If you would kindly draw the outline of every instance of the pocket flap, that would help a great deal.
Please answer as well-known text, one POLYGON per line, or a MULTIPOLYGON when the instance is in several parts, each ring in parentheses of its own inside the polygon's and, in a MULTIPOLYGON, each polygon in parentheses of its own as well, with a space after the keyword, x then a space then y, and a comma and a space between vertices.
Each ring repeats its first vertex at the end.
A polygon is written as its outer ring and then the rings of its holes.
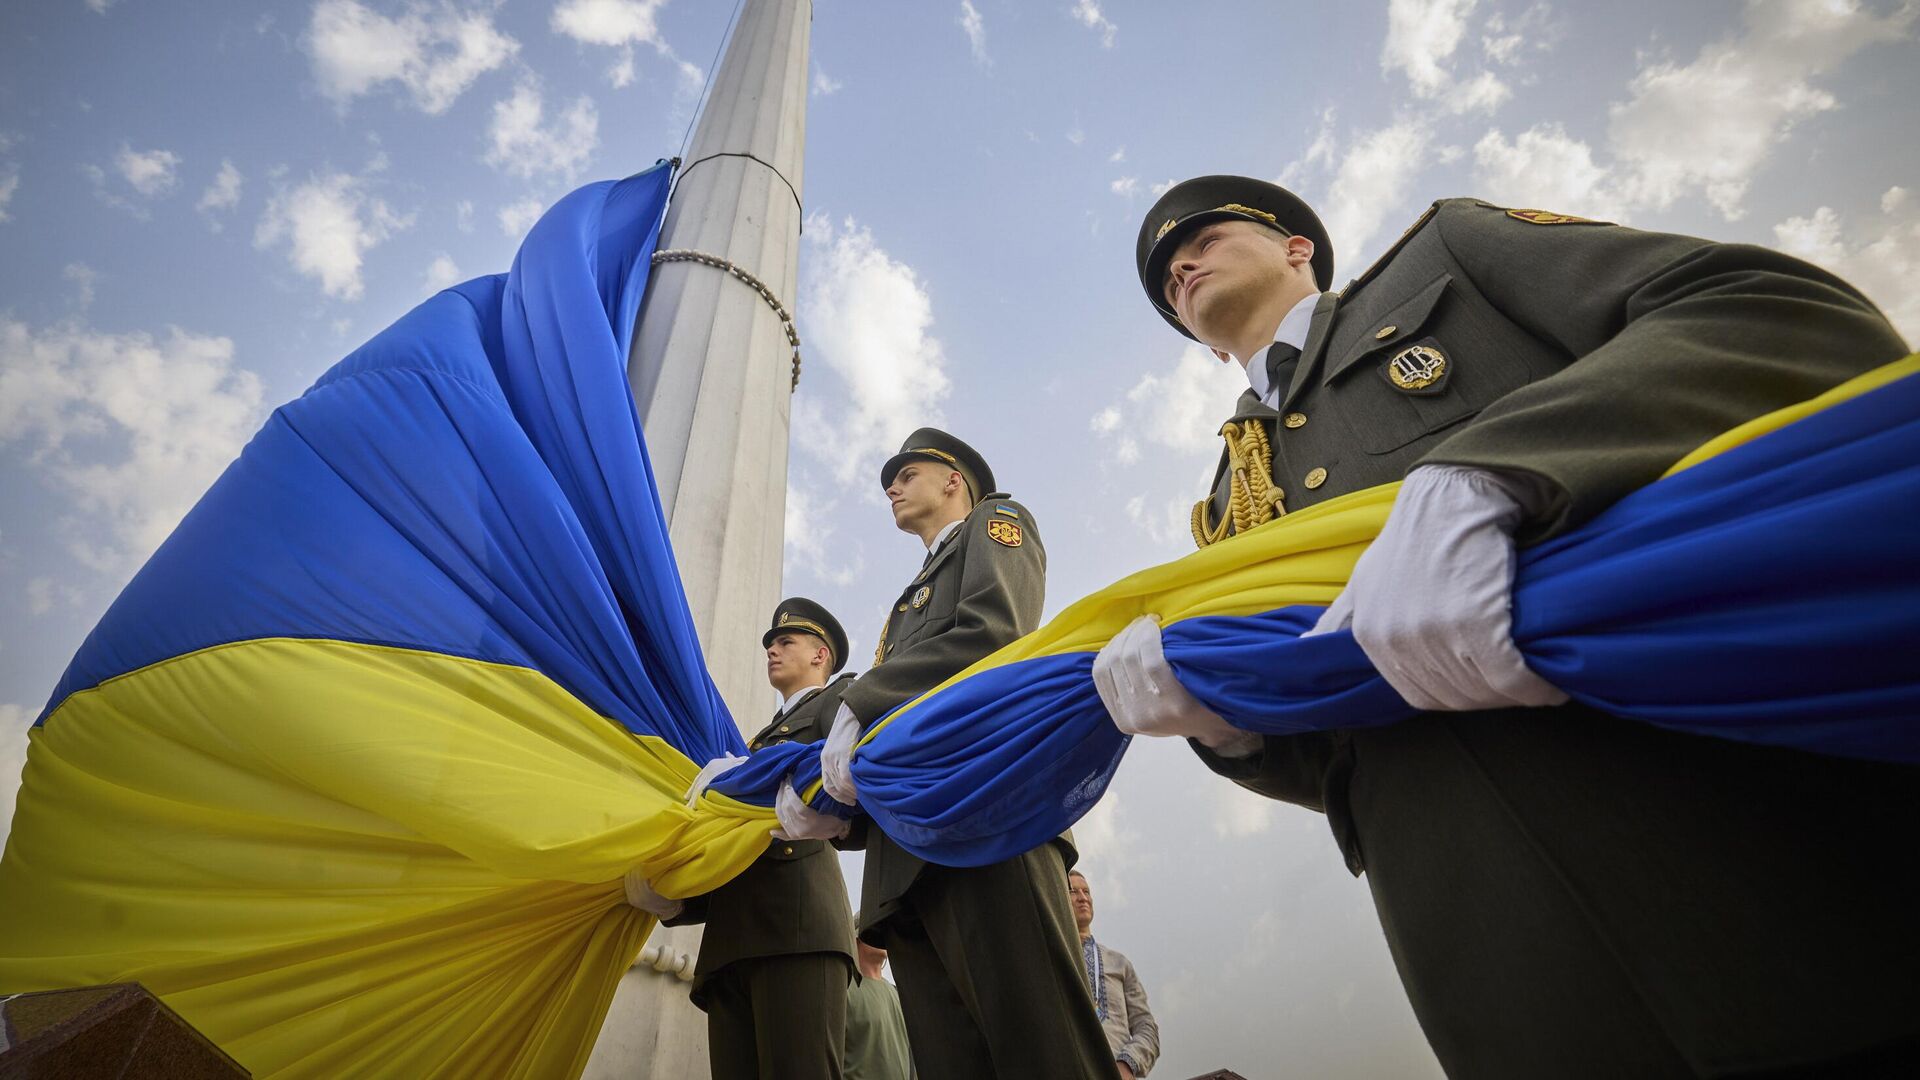
POLYGON ((1335 362, 1328 366, 1322 384, 1330 383, 1366 355, 1395 346, 1421 336, 1421 331, 1451 280, 1451 273, 1442 273, 1410 298, 1393 309, 1365 330, 1357 341, 1335 362))

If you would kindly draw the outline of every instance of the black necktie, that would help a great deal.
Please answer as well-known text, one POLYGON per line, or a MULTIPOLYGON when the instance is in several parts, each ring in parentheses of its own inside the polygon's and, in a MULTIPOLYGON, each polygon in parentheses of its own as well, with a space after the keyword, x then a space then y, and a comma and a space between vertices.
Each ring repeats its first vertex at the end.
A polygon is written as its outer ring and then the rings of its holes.
POLYGON ((1279 392, 1283 393, 1290 384, 1292 375, 1292 366, 1299 358, 1301 354, 1299 349, 1283 342, 1276 342, 1267 350, 1264 363, 1269 379, 1269 393, 1279 392))

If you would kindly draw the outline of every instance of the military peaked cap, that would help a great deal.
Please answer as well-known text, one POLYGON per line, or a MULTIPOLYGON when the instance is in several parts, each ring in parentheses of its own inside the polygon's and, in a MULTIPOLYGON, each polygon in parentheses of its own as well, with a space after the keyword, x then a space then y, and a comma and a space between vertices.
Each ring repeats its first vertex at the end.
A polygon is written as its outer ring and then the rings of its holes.
POLYGON ((1244 219, 1311 240, 1314 246, 1311 265, 1321 290, 1331 289, 1334 250, 1322 222, 1303 199, 1274 184, 1242 176, 1212 175, 1198 177, 1176 184, 1161 196, 1143 219, 1136 245, 1136 263, 1141 282, 1154 308, 1181 334, 1194 338, 1166 302, 1163 289, 1166 266, 1181 242, 1197 227, 1222 219, 1244 219))
POLYGON ((900 451, 883 465, 881 479, 883 488, 890 486, 899 470, 913 460, 926 460, 959 471, 971 489, 971 501, 975 504, 996 490, 992 471, 982 456, 965 442, 939 429, 928 427, 916 430, 903 442, 900 451))
POLYGON ((789 597, 777 606, 770 629, 763 635, 762 646, 767 648, 780 633, 799 631, 812 634, 824 640, 830 647, 833 658, 830 674, 837 674, 846 663, 849 645, 847 636, 841 625, 824 606, 804 597, 789 597))

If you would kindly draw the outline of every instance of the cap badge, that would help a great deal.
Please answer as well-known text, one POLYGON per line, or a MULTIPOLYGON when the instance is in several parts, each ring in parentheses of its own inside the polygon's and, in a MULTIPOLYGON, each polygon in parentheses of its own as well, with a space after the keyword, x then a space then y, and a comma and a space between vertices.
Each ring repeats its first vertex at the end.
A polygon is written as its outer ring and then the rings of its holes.
POLYGON ((1450 360, 1437 348, 1423 342, 1396 353, 1385 367, 1385 375, 1398 390, 1413 394, 1434 393, 1450 371, 1450 360))
POLYGON ((931 586, 923 586, 915 592, 911 600, 911 604, 912 608, 917 609, 924 607, 930 598, 931 594, 931 586))
POLYGON ((1154 239, 1156 243, 1177 225, 1177 218, 1169 218, 1160 226, 1155 235, 1154 239))
POLYGON ((990 538, 1000 544, 1009 547, 1020 547, 1023 541, 1021 526, 1013 521, 994 518, 987 522, 987 533, 990 538))

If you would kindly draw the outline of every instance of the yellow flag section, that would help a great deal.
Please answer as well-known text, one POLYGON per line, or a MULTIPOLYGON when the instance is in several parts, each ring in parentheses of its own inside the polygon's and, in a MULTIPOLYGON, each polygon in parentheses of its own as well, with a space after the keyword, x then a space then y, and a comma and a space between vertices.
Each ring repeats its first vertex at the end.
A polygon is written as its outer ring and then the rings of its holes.
MULTIPOLYGON (((1035 657, 1097 651, 1135 617, 1150 613, 1164 626, 1203 616, 1250 616, 1296 604, 1327 605, 1341 592, 1358 558, 1382 527, 1401 484, 1395 482, 1344 495, 1294 512, 1171 562, 1138 572, 1071 605, 1043 627, 974 664, 885 717, 865 732, 862 747, 924 700, 977 673, 1035 657)), ((1668 470, 1670 476, 1809 415, 1920 372, 1920 354, 1914 354, 1863 374, 1809 400, 1761 416, 1708 441, 1668 470)), ((809 799, 820 791, 817 782, 808 788, 809 799)))
POLYGON ((620 877, 637 866, 667 895, 697 895, 728 881, 765 850, 772 813, 709 793, 696 814, 680 802, 697 766, 659 738, 632 736, 535 671, 417 651, 319 640, 269 639, 226 645, 172 658, 74 695, 32 735, 24 785, 0 875, 0 992, 139 980, 259 1076, 575 1076, 582 1070, 618 980, 636 958, 654 920, 625 903, 620 877))

